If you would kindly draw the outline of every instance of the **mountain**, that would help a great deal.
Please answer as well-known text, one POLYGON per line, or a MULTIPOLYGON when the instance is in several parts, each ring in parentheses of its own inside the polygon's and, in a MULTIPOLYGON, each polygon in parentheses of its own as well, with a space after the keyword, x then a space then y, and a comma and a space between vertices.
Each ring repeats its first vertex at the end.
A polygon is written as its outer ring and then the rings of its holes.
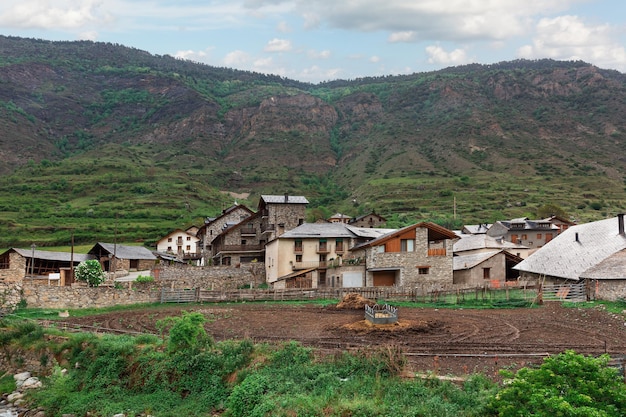
POLYGON ((172 229, 202 223, 204 217, 214 215, 236 199, 254 208, 260 194, 305 194, 310 200, 309 221, 339 211, 353 216, 375 210, 396 225, 429 219, 450 227, 524 216, 535 217, 553 209, 584 222, 626 211, 626 75, 577 62, 519 60, 491 65, 467 65, 433 72, 308 84, 276 76, 208 66, 109 43, 49 41, 0 36, 0 246, 65 244, 73 234, 78 242, 145 240, 148 244, 172 229))

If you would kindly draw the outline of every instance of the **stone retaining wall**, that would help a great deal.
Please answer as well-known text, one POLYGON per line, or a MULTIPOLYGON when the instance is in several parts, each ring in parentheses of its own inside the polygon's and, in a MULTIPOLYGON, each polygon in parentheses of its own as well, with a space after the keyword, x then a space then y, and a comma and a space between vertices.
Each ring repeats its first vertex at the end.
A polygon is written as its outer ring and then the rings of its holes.
POLYGON ((230 290, 240 288, 244 286, 251 285, 257 287, 261 284, 266 282, 265 275, 265 264, 261 262, 254 262, 252 263, 243 263, 241 267, 227 266, 215 266, 199 267, 184 265, 163 265, 153 270, 152 274, 162 285, 180 289, 183 288, 198 288, 214 290, 230 290))

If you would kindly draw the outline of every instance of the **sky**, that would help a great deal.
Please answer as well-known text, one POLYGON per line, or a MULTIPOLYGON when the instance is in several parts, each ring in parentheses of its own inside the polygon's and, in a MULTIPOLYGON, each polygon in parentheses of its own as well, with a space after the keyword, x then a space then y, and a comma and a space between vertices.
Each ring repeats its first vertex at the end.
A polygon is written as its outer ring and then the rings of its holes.
POLYGON ((215 66, 226 67, 278 75, 292 79, 314 83, 333 80, 434 71, 446 67, 475 63, 488 64, 519 59, 582 60, 602 68, 626 72, 626 3, 622 0, 2 0, 0 6, 0 35, 65 41, 88 40, 113 43, 144 50, 156 55, 167 55, 215 66))

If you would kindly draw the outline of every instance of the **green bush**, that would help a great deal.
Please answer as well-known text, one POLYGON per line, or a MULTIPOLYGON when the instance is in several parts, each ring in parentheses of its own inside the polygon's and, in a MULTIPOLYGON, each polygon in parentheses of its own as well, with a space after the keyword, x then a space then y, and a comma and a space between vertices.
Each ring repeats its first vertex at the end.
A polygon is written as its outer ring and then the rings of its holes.
POLYGON ((189 312, 183 311, 181 317, 170 317, 157 321, 157 327, 162 333, 169 328, 168 348, 168 352, 172 353, 179 351, 193 351, 207 347, 212 344, 212 339, 207 334, 203 326, 206 320, 203 314, 196 312, 189 312))
POLYGON ((155 281, 154 277, 150 275, 146 276, 142 275, 140 275, 136 278, 136 282, 139 283, 152 283, 155 281))
POLYGON ((102 269, 100 263, 96 260, 91 259, 81 262, 75 269, 75 276, 77 280, 85 282, 91 287, 97 287, 101 284, 106 280, 106 273, 102 269))
POLYGON ((503 372, 504 376, 514 377, 495 397, 491 405, 500 417, 528 416, 595 417, 616 417, 623 416, 626 409, 626 386, 618 373, 617 369, 608 367, 609 355, 603 355, 597 358, 580 355, 572 351, 567 351, 558 355, 546 358, 543 364, 538 369, 522 368, 514 376, 509 372, 503 372))

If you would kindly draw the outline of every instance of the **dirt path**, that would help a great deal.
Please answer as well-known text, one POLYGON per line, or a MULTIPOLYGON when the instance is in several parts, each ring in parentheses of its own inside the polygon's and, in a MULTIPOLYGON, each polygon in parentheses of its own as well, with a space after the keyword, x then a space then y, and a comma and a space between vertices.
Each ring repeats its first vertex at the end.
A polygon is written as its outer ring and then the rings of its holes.
POLYGON ((571 349, 581 353, 596 355, 607 352, 615 356, 626 355, 626 322, 624 316, 613 315, 600 309, 562 308, 557 302, 533 309, 481 310, 467 310, 400 308, 398 325, 373 326, 364 321, 363 310, 341 310, 333 307, 297 306, 257 303, 215 304, 199 306, 168 305, 163 308, 112 313, 82 318, 69 317, 64 321, 69 325, 86 325, 118 331, 157 333, 155 322, 163 317, 180 315, 181 310, 199 311, 207 317, 206 331, 217 340, 247 338, 257 341, 278 342, 288 340, 297 340, 322 352, 393 345, 402 349, 410 360, 412 370, 418 372, 435 371, 441 374, 459 375, 476 372, 494 373, 502 367, 515 369, 530 363, 540 363, 545 355, 571 349))

